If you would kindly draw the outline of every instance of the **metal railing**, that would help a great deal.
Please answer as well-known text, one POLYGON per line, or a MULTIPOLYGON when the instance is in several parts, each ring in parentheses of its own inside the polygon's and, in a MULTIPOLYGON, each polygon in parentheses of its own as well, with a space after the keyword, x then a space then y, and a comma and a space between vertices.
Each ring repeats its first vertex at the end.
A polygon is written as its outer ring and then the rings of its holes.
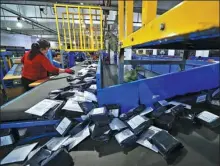
POLYGON ((71 51, 95 51, 102 50, 103 48, 103 15, 101 7, 85 6, 68 5, 60 4, 54 4, 55 14, 56 20, 56 24, 58 35, 58 41, 60 50, 71 51), (62 22, 59 22, 58 17, 62 17, 62 22), (99 20, 95 20, 98 16, 99 20), (88 20, 89 17, 89 22, 88 20))

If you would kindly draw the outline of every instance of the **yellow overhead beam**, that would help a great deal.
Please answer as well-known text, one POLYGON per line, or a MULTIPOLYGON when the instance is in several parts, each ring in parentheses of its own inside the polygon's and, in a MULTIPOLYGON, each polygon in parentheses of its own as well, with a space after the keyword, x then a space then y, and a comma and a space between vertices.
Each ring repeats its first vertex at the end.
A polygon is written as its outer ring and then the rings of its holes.
POLYGON ((162 15, 154 19, 150 22, 135 32, 126 37, 123 41, 121 40, 122 44, 122 48, 128 47, 141 44, 147 43, 153 41, 176 36, 192 33, 194 32, 207 30, 211 28, 220 28, 219 19, 219 1, 184 1, 162 15))

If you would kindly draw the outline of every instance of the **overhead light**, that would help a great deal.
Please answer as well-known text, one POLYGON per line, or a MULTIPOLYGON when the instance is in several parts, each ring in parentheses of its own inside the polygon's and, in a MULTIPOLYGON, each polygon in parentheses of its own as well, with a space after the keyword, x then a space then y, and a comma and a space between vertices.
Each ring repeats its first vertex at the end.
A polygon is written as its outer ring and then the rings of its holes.
POLYGON ((84 5, 84 3, 80 3, 80 5, 84 5))
POLYGON ((21 22, 17 22, 16 25, 18 28, 22 28, 23 26, 21 22))
POLYGON ((7 27, 6 29, 9 31, 11 31, 11 28, 7 27))
POLYGON ((21 17, 17 17, 18 23, 17 21, 16 25, 18 28, 22 28, 23 26, 21 22, 22 18, 21 17))

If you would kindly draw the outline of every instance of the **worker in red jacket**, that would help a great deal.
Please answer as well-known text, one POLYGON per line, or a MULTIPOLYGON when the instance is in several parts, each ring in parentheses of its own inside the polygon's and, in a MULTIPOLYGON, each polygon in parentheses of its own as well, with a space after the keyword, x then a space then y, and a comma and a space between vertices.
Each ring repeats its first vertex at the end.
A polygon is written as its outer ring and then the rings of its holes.
POLYGON ((50 44, 48 41, 41 39, 36 43, 33 43, 29 52, 25 53, 21 60, 22 64, 23 62, 22 75, 22 83, 26 91, 31 89, 29 86, 29 84, 38 80, 43 79, 48 77, 47 71, 48 72, 53 74, 66 73, 72 74, 73 71, 70 69, 65 69, 57 68, 51 64, 51 63, 47 57, 46 58, 46 54, 49 48, 50 48, 50 44))

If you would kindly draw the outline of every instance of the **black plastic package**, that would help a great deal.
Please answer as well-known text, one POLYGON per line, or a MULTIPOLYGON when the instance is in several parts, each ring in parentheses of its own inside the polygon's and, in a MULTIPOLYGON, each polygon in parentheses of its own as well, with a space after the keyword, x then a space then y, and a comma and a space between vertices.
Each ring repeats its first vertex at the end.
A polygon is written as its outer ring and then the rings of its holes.
POLYGON ((143 116, 137 115, 133 117, 127 121, 127 123, 131 130, 135 135, 138 135, 142 133, 145 129, 149 128, 152 124, 152 120, 145 117, 143 116))
POLYGON ((67 166, 73 166, 74 164, 72 157, 70 155, 66 149, 62 148, 58 150, 52 153, 53 154, 49 156, 49 157, 42 161, 41 166, 62 166, 60 165, 67 166))
POLYGON ((85 114, 86 113, 87 114, 88 113, 93 109, 98 107, 95 106, 97 105, 92 102, 79 102, 80 107, 81 107, 85 114))
POLYGON ((156 146, 158 149, 160 153, 165 159, 169 159, 172 155, 173 154, 175 153, 184 147, 181 142, 180 142, 168 133, 169 132, 164 131, 160 131, 154 135, 151 139, 152 144, 156 146))
POLYGON ((143 110, 147 107, 146 106, 142 104, 143 105, 139 105, 139 106, 134 108, 130 110, 126 113, 120 115, 120 119, 123 120, 127 120, 131 118, 131 117, 139 114, 143 111, 145 111, 143 110))
POLYGON ((167 130, 171 130, 173 126, 174 120, 175 122, 175 117, 171 114, 162 114, 162 115, 154 119, 154 122, 155 126, 156 126, 162 129, 167 130))
POLYGON ((136 145, 137 138, 135 134, 129 129, 126 129, 122 131, 115 135, 115 138, 116 140, 120 145, 121 146, 125 148, 125 147, 129 147, 134 145, 135 143, 136 145))
POLYGON ((121 113, 121 109, 120 105, 116 104, 110 104, 108 105, 104 105, 108 111, 110 116, 115 117, 119 117, 120 113, 121 113))
POLYGON ((94 130, 92 132, 91 138, 96 141, 108 142, 109 141, 111 137, 111 132, 112 134, 110 127, 108 125, 102 126, 95 125, 94 130))
POLYGON ((109 117, 108 112, 105 107, 100 107, 102 108, 97 108, 93 109, 90 113, 89 112, 90 118, 93 122, 94 123, 97 125, 102 126, 104 126, 110 123, 111 122, 111 118, 109 117))

